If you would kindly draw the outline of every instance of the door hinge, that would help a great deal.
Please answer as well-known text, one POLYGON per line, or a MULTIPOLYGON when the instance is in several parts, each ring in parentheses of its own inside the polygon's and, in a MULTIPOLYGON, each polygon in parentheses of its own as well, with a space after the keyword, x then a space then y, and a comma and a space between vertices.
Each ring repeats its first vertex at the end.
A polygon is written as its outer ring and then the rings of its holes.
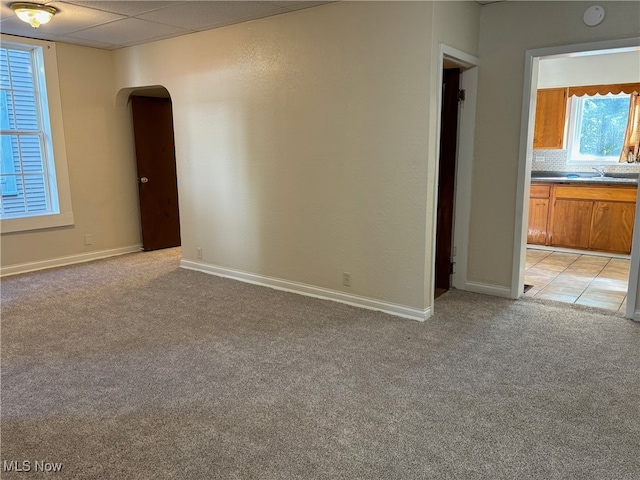
POLYGON ((451 262, 450 264, 449 271, 450 274, 454 274, 455 272, 455 262, 451 262))
POLYGON ((458 96, 457 97, 459 102, 462 101, 464 101, 466 97, 466 92, 464 89, 460 89, 458 92, 458 96))

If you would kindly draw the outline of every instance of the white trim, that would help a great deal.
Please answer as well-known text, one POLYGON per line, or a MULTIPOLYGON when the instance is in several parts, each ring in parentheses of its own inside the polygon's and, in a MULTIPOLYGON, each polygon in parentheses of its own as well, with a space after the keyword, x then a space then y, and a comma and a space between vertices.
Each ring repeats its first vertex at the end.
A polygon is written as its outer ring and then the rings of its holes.
POLYGON ((632 315, 627 313, 626 317, 631 319, 637 322, 640 322, 640 310, 634 310, 636 311, 632 311, 632 315))
POLYGON ((634 230, 632 238, 632 244, 630 264, 630 270, 627 293, 627 306, 625 314, 626 318, 631 318, 635 320, 640 320, 637 309, 637 293, 639 280, 640 264, 640 211, 638 205, 638 198, 636 198, 636 212, 634 220, 634 230))
POLYGON ((50 179, 56 183, 57 195, 57 200, 52 199, 52 207, 57 206, 56 211, 43 215, 18 218, 9 218, 0 220, 0 227, 3 233, 34 230, 39 229, 73 225, 74 221, 71 198, 61 101, 56 49, 55 42, 0 34, 0 43, 12 43, 33 45, 41 48, 41 52, 44 60, 43 65, 46 84, 44 91, 47 104, 40 107, 47 110, 49 121, 50 136, 45 143, 48 151, 47 155, 52 155, 54 167, 53 171, 49 171, 50 179))
POLYGON ((461 86, 465 91, 465 98, 460 108, 455 187, 453 238, 453 258, 455 263, 452 278, 452 286, 462 290, 467 282, 468 249, 469 241, 469 226, 471 214, 471 199, 476 107, 478 76, 478 67, 474 67, 462 72, 461 79, 461 86))
POLYGON ((503 286, 494 285, 490 284, 486 284, 478 282, 466 282, 465 286, 465 290, 472 292, 506 298, 512 298, 511 293, 511 289, 503 286))
POLYGON ((34 262, 11 265, 0 268, 0 277, 8 276, 46 269, 87 262, 94 260, 106 258, 141 251, 143 245, 139 244, 132 246, 73 255, 34 262))
MULTIPOLYGON (((527 193, 530 185, 531 162, 532 162, 536 96, 538 80, 538 63, 540 58, 549 58, 560 57, 570 54, 594 52, 607 53, 606 50, 628 49, 640 46, 640 37, 580 44, 573 44, 529 50, 525 51, 525 70, 523 92, 520 139, 518 174, 515 210, 515 223, 511 288, 511 298, 519 298, 523 290, 525 269, 527 224, 525 214, 528 210, 529 197, 527 193)), ((637 286, 640 263, 636 257, 640 254, 632 245, 631 265, 628 298, 627 317, 635 310, 636 291, 632 291, 632 284, 637 286)), ((637 201, 635 211, 640 211, 637 201)), ((634 238, 633 246, 637 243, 634 238)))
POLYGON ((424 321, 433 315, 430 307, 423 310, 392 303, 346 293, 305 284, 241 271, 213 265, 186 260, 181 260, 180 267, 230 279, 238 280, 243 282, 267 287, 321 299, 333 301, 358 307, 378 311, 413 320, 424 321))
POLYGON ((442 99, 442 90, 444 59, 446 58, 466 69, 475 68, 471 75, 462 75, 461 81, 469 80, 469 85, 464 85, 468 95, 465 100, 467 110, 461 109, 459 118, 458 135, 458 147, 464 142, 464 148, 456 148, 456 167, 453 243, 456 249, 456 269, 458 273, 452 278, 452 286, 461 289, 466 289, 466 280, 470 212, 471 208, 471 182, 474 147, 476 101, 477 95, 477 68, 481 59, 440 42, 440 50, 438 60, 437 85, 437 95, 435 176, 434 189, 432 201, 434 206, 432 221, 433 228, 431 244, 427 250, 431 250, 431 272, 425 272, 431 275, 431 292, 426 292, 426 296, 430 301, 429 305, 433 307, 435 300, 435 273, 437 226, 438 183, 439 173, 442 99))
POLYGON ((624 254, 596 251, 575 249, 571 248, 550 246, 533 244, 527 244, 526 249, 539 250, 553 252, 571 253, 573 254, 593 256, 613 258, 620 259, 626 259, 628 260, 632 257, 628 254, 624 254))

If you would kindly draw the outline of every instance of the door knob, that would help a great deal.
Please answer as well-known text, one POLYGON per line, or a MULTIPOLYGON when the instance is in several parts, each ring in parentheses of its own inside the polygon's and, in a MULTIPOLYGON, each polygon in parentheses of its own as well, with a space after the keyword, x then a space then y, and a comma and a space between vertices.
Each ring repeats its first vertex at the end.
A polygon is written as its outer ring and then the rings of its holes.
POLYGON ((140 183, 148 183, 149 181, 149 179, 145 176, 146 177, 141 177, 140 179, 140 183))

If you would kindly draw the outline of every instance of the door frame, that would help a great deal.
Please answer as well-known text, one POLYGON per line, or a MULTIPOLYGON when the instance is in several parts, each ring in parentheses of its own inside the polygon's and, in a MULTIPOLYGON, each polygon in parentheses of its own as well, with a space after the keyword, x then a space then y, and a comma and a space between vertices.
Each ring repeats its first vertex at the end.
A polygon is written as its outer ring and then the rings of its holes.
MULTIPOLYGON (((529 202, 528 192, 530 187, 533 150, 533 141, 539 60, 543 57, 574 54, 606 50, 613 50, 640 46, 640 37, 603 41, 581 44, 565 45, 527 50, 525 54, 525 70, 523 92, 516 201, 516 210, 511 290, 510 295, 513 299, 519 298, 524 290, 524 283, 526 256, 527 223, 525 213, 528 212, 529 202)), ((640 310, 636 310, 638 279, 640 271, 640 214, 638 198, 636 201, 636 213, 634 223, 629 279, 628 284, 626 317, 640 321, 640 310)))
POLYGON ((434 205, 432 223, 434 227, 431 240, 431 290, 428 294, 432 311, 435 299, 435 276, 438 188, 441 125, 442 91, 443 72, 445 59, 455 64, 461 68, 460 87, 466 90, 466 97, 459 110, 458 125, 458 142, 456 152, 456 170, 454 208, 453 243, 453 257, 455 261, 455 267, 451 282, 452 287, 466 290, 469 228, 471 205, 472 164, 474 148, 475 124, 479 58, 440 42, 437 69, 438 67, 437 82, 438 88, 436 130, 436 160, 434 196, 432 200, 434 205))

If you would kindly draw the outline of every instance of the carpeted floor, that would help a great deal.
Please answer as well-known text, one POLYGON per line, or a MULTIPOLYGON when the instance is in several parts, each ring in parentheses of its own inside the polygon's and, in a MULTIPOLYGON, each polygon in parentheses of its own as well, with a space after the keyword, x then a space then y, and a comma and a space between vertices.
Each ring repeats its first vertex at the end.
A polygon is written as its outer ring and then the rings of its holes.
POLYGON ((640 478, 640 324, 598 310, 526 300, 514 301, 457 291, 448 292, 435 302, 435 316, 424 323, 179 269, 179 249, 131 255, 2 279, 1 468, 30 461, 30 473, 2 473, 2 479, 38 477, 35 461, 62 463, 62 470, 45 478, 102 479, 634 479, 640 478))

